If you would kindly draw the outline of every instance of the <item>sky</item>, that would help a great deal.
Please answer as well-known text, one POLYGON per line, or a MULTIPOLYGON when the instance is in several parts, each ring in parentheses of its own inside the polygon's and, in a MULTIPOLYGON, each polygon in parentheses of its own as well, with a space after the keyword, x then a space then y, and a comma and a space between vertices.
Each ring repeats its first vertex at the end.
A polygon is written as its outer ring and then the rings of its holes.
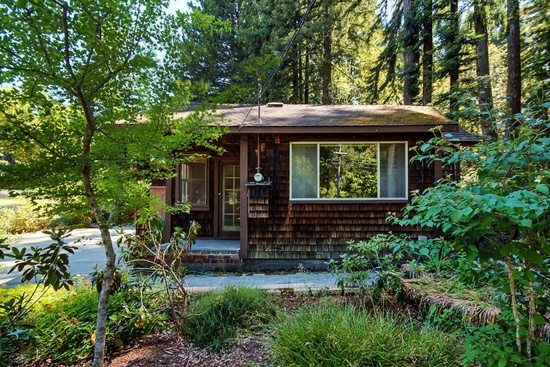
POLYGON ((187 11, 189 8, 187 4, 189 0, 171 0, 169 5, 167 11, 169 14, 173 14, 178 10, 183 11, 187 11))

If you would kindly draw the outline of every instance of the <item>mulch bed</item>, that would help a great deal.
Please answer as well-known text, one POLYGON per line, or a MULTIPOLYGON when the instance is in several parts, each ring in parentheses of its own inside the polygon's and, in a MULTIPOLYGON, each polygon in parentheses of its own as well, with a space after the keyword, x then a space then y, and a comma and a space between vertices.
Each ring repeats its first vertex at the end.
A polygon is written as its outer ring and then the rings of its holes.
POLYGON ((111 356, 110 360, 106 365, 110 367, 123 367, 168 366, 229 367, 268 366, 270 353, 265 336, 259 335, 249 335, 238 340, 224 351, 218 353, 202 348, 195 347, 188 343, 182 338, 173 333, 162 333, 149 336, 134 345, 124 349, 111 356))

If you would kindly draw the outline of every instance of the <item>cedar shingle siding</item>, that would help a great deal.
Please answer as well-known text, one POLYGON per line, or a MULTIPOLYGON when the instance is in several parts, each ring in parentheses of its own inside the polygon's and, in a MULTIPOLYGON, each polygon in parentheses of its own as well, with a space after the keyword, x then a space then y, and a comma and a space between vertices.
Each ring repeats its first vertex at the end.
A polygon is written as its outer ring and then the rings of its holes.
MULTIPOLYGON (((273 185, 269 190, 268 219, 248 218, 248 259, 328 259, 337 257, 345 251, 347 241, 354 239, 359 240, 366 239, 378 233, 393 232, 405 232, 414 236, 419 232, 413 228, 403 228, 389 225, 385 220, 389 212, 399 212, 405 204, 388 202, 348 203, 344 202, 332 203, 303 203, 289 202, 289 147, 291 141, 357 141, 408 140, 410 148, 416 144, 416 139, 429 138, 429 135, 414 135, 400 136, 395 134, 390 136, 356 135, 327 136, 297 135, 281 137, 281 143, 275 145, 271 136, 261 138, 266 150, 262 152, 262 173, 273 180, 273 185)), ((433 185, 433 168, 415 164, 409 167, 409 188, 413 190, 422 189, 433 185)), ((255 153, 256 141, 252 135, 249 144, 249 179, 252 180, 256 159, 255 153)))

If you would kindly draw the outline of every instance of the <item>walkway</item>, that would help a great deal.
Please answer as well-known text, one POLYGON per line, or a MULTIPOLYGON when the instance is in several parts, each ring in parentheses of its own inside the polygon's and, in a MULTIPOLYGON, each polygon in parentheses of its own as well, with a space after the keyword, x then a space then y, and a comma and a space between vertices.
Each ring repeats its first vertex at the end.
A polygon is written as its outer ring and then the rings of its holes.
MULTIPOLYGON (((192 274, 185 278, 191 291, 204 291, 216 289, 222 289, 228 286, 243 286, 267 289, 282 289, 291 288, 297 290, 316 290, 336 287, 336 277, 326 272, 300 272, 296 271, 289 273, 227 273, 223 274, 215 273, 192 274)), ((96 228, 74 229, 66 241, 77 248, 74 254, 70 256, 70 274, 88 277, 96 265, 104 267, 105 261, 104 247, 100 244, 100 231, 96 228)), ((200 252, 206 251, 211 252, 219 251, 235 253, 239 252, 239 241, 234 241, 199 239, 193 247, 193 251, 200 252)), ((0 287, 14 287, 20 284, 20 275, 16 271, 10 274, 7 273, 16 262, 8 258, 0 261, 0 287)), ((19 248, 34 246, 43 247, 49 245, 52 241, 49 237, 41 232, 20 235, 20 239, 12 246, 19 248)), ((120 237, 114 228, 111 232, 114 243, 120 237)), ((126 233, 133 233, 134 229, 130 227, 123 228, 126 233)), ((121 254, 117 247, 117 255, 121 254)))
MULTIPOLYGON (((96 265, 105 266, 105 252, 101 242, 99 229, 95 228, 74 229, 65 241, 70 244, 78 248, 73 255, 70 255, 70 266, 69 271, 74 275, 88 276, 93 270, 96 265)), ((51 237, 41 232, 21 234, 20 239, 13 244, 12 247, 20 248, 35 246, 41 248, 45 247, 52 243, 51 237)), ((0 286, 14 287, 20 284, 20 274, 15 271, 10 274, 7 273, 16 262, 10 258, 0 260, 0 286)), ((112 240, 115 242, 121 236, 116 233, 116 229, 111 229, 112 240)), ((133 227, 123 227, 124 233, 134 233, 133 227)), ((120 252, 116 248, 117 256, 120 252)))

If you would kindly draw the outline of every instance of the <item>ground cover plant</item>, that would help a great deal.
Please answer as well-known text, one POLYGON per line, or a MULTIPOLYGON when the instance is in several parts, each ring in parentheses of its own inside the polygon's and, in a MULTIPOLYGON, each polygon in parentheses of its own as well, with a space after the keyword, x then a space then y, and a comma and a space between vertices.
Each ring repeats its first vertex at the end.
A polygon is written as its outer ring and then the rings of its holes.
POLYGON ((186 322, 185 333, 196 346, 208 347, 218 350, 226 346, 237 334, 240 329, 251 328, 268 323, 277 315, 278 309, 272 298, 262 290, 249 288, 235 288, 231 287, 222 292, 211 292, 197 299, 191 307, 186 322))
POLYGON ((319 305, 301 308, 295 316, 275 325, 273 338, 271 343, 274 359, 280 366, 317 366, 321 367, 336 366, 459 366, 462 351, 457 336, 432 329, 424 329, 410 319, 380 312, 368 312, 344 305, 325 302, 319 305))
MULTIPOLYGON (((90 357, 94 346, 94 329, 97 311, 98 292, 88 281, 76 285, 68 290, 56 290, 41 287, 38 295, 42 296, 13 328, 18 338, 10 344, 17 348, 10 350, 6 344, 0 350, 5 363, 15 358, 13 352, 19 351, 24 356, 26 363, 42 363, 47 360, 56 363, 71 364, 90 357)), ((109 307, 111 314, 107 322, 107 350, 111 352, 150 333, 163 330, 169 327, 169 316, 161 293, 154 291, 140 292, 139 288, 123 287, 110 298, 109 307)), ((0 290, 0 296, 3 301, 11 299, 34 290, 35 285, 26 285, 7 290, 0 290)), ((0 309, 0 322, 8 315, 0 309)))

